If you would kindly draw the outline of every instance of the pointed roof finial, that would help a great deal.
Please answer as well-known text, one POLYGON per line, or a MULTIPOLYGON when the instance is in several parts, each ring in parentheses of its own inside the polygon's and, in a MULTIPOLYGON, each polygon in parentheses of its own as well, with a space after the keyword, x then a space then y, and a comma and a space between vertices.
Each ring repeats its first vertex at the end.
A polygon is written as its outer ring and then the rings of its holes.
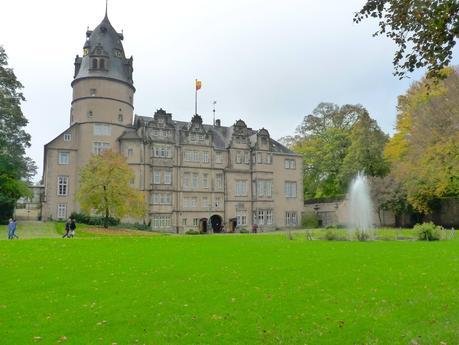
POLYGON ((107 18, 108 12, 108 0, 106 0, 106 6, 105 15, 107 18))

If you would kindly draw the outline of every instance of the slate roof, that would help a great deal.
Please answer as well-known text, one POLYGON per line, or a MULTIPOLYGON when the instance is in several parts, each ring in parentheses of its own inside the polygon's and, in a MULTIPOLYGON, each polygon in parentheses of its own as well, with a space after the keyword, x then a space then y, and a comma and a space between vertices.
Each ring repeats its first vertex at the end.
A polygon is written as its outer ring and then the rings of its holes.
POLYGON ((89 77, 104 77, 119 80, 127 83, 133 86, 132 73, 132 58, 126 59, 121 41, 123 37, 122 33, 117 33, 111 24, 106 14, 101 23, 92 31, 87 32, 88 37, 83 47, 89 50, 89 54, 82 57, 77 57, 76 62, 81 62, 80 68, 76 74, 74 80, 89 77), (107 70, 91 69, 91 59, 97 47, 102 48, 107 61, 107 70), (114 51, 121 51, 121 56, 117 57, 114 51))
MULTIPOLYGON (((203 124, 204 129, 208 132, 212 133, 213 139, 214 148, 219 149, 227 149, 229 146, 232 138, 233 130, 233 126, 228 127, 222 126, 215 126, 207 124, 203 124)), ((296 155, 296 154, 275 140, 270 137, 272 151, 285 154, 289 154, 296 155)), ((153 121, 153 117, 149 117, 145 116, 135 115, 134 126, 138 126, 140 121, 147 123, 153 121)), ((176 130, 188 129, 190 122, 180 121, 173 121, 176 130)), ((257 131, 250 128, 248 128, 249 135, 251 146, 252 146, 256 143, 256 139, 257 131)))

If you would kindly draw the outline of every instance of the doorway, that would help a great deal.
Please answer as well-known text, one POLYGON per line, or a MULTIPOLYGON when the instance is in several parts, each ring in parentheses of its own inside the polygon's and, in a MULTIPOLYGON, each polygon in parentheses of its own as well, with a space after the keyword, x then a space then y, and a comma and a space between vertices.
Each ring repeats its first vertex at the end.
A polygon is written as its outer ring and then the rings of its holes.
POLYGON ((214 233, 218 233, 222 232, 222 217, 218 216, 220 215, 215 214, 210 217, 210 222, 214 233))

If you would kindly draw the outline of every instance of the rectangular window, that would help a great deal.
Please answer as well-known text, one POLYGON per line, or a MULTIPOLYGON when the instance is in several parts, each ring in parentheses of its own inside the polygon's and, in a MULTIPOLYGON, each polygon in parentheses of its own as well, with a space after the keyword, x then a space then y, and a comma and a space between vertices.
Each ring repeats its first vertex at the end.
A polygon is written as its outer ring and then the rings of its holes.
POLYGON ((244 162, 245 164, 249 164, 250 162, 250 154, 249 152, 245 152, 244 155, 244 162))
POLYGON ((184 173, 183 178, 183 188, 185 189, 189 189, 190 187, 190 173, 184 173))
POLYGON ((197 206, 197 197, 193 197, 191 198, 190 199, 190 207, 192 208, 196 208, 197 206))
POLYGON ((296 226, 298 224, 297 219, 297 213, 293 211, 289 211, 287 212, 286 213, 286 225, 289 226, 296 226))
POLYGON ((266 163, 268 164, 272 164, 272 155, 271 153, 267 153, 266 158, 266 163))
POLYGON ((272 210, 270 209, 258 209, 254 214, 254 221, 259 225, 272 225, 272 220, 273 222, 272 215, 272 210))
POLYGON ((127 156, 130 157, 134 156, 133 155, 133 149, 132 148, 128 148, 127 152, 127 156))
POLYGON ((60 219, 66 219, 67 215, 66 204, 58 204, 57 207, 57 218, 60 219))
POLYGON ((69 152, 59 152, 58 163, 58 164, 67 165, 69 164, 69 160, 70 154, 69 152))
POLYGON ((245 180, 240 180, 236 181, 236 191, 235 195, 238 196, 247 196, 247 181, 245 180))
POLYGON ((199 220, 198 218, 193 218, 193 226, 198 226, 199 220))
POLYGON ((236 163, 241 164, 242 162, 242 155, 241 151, 237 151, 236 154, 236 163))
POLYGON ((170 226, 171 224, 171 216, 169 215, 153 215, 152 220, 152 228, 155 229, 166 228, 170 226))
POLYGON ((198 188, 198 177, 199 177, 198 173, 193 173, 192 176, 192 188, 198 188))
POLYGON ((220 196, 216 196, 215 199, 215 207, 217 208, 221 207, 222 203, 222 198, 220 196))
POLYGON ((284 190, 286 197, 291 198, 296 198, 297 196, 297 183, 295 182, 288 182, 286 181, 284 186, 284 190))
POLYGON ((62 196, 66 196, 68 195, 68 191, 69 177, 67 176, 58 176, 58 182, 57 191, 57 195, 62 196))
POLYGON ((207 188, 209 187, 208 182, 208 174, 203 174, 202 182, 202 186, 203 188, 207 188))
POLYGON ((155 170, 153 173, 153 184, 159 184, 161 183, 160 179, 161 175, 160 171, 155 170))
POLYGON ((155 145, 153 148, 153 155, 154 157, 163 158, 171 158, 171 148, 168 146, 159 145, 155 145))
POLYGON ((216 152, 215 155, 215 159, 217 164, 222 164, 223 162, 222 152, 216 152))
POLYGON ((257 196, 260 197, 268 197, 268 198, 272 197, 272 181, 270 180, 257 180, 257 196))
POLYGON ((221 190, 223 189, 223 174, 219 173, 217 174, 216 175, 216 181, 215 185, 216 189, 221 190))
POLYGON ((94 123, 94 135, 97 136, 111 136, 111 125, 109 124, 94 123))
POLYGON ((71 141, 71 133, 65 133, 63 136, 63 140, 66 141, 71 141))
POLYGON ((284 164, 284 168, 287 169, 295 169, 296 167, 296 163, 295 159, 285 159, 284 164))
POLYGON ((237 210, 236 212, 237 224, 238 226, 242 226, 247 225, 247 211, 245 210, 237 210))
POLYGON ((170 171, 165 171, 164 174, 164 184, 168 185, 172 184, 172 172, 170 171))
POLYGON ((111 144, 107 142, 93 142, 93 153, 98 155, 102 153, 102 152, 111 148, 111 144))
POLYGON ((152 203, 158 205, 171 205, 171 202, 172 198, 171 193, 162 193, 156 192, 152 194, 152 203))
POLYGON ((262 162, 262 154, 261 152, 257 152, 256 154, 257 164, 261 164, 262 162))
POLYGON ((184 151, 184 161, 189 162, 205 162, 207 163, 209 159, 207 150, 203 152, 197 151, 190 151, 186 150, 188 151, 184 151))
POLYGON ((96 89, 95 88, 91 88, 90 91, 90 96, 94 97, 95 95, 96 97, 96 89))
POLYGON ((209 208, 209 204, 208 199, 207 197, 203 197, 202 200, 202 204, 203 208, 207 208, 205 209, 209 208))
POLYGON ((187 225, 187 219, 186 218, 182 218, 182 225, 185 226, 187 225))

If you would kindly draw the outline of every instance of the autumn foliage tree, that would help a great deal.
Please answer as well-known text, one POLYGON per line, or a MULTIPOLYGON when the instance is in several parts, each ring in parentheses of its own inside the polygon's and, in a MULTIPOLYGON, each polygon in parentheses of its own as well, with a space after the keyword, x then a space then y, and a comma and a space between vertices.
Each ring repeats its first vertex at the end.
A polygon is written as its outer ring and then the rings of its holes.
POLYGON ((391 171, 406 193, 408 201, 416 211, 425 214, 431 211, 433 202, 439 198, 459 195, 459 72, 450 68, 444 71, 447 78, 438 83, 434 83, 425 78, 413 84, 404 96, 399 96, 396 132, 389 142, 385 150, 385 155, 391 164, 391 171))
POLYGON ((130 180, 135 176, 123 156, 108 149, 99 155, 93 155, 88 163, 83 168, 80 173, 80 188, 77 197, 83 211, 89 213, 93 212, 104 217, 104 227, 108 228, 108 221, 110 217, 114 217, 121 218, 125 216, 142 217, 146 214, 146 208, 143 193, 131 187, 130 180))
POLYGON ((394 74, 402 78, 408 73, 425 66, 428 71, 428 77, 444 77, 443 70, 451 61, 454 47, 459 36, 459 1, 455 0, 367 0, 359 12, 355 14, 354 21, 358 23, 366 18, 378 18, 379 30, 373 35, 384 35, 392 39, 398 48, 393 61, 395 68, 394 74))

